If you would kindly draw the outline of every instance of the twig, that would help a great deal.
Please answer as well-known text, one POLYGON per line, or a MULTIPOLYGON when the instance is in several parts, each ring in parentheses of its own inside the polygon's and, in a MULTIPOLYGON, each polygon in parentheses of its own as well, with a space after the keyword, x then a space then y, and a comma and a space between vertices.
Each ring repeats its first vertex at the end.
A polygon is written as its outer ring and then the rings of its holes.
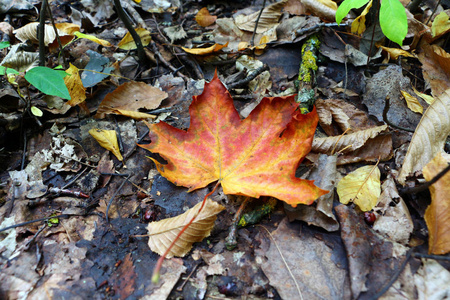
POLYGON ((30 245, 37 237, 46 227, 47 229, 47 224, 44 224, 35 234, 26 244, 25 247, 25 249, 28 249, 30 245))
POLYGON ((448 256, 434 255, 418 253, 413 253, 412 256, 416 258, 426 258, 430 259, 439 260, 450 261, 450 257, 448 256))
POLYGON ((177 291, 181 292, 183 289, 185 285, 189 279, 193 274, 200 264, 201 263, 199 263, 195 265, 191 272, 184 281, 181 286, 177 288, 177 291))
POLYGON ((146 57, 143 45, 142 44, 140 37, 136 32, 130 20, 123 9, 121 5, 120 0, 114 0, 114 5, 117 11, 117 13, 119 17, 122 21, 132 37, 136 45, 137 49, 138 57, 139 61, 142 65, 146 63, 146 57))
POLYGON ((245 197, 245 199, 241 204, 238 210, 235 214, 235 216, 228 235, 225 240, 226 242, 226 248, 231 251, 235 248, 236 248, 237 244, 236 233, 238 224, 243 211, 245 207, 250 199, 250 197, 245 197))
POLYGON ((188 79, 185 75, 178 71, 177 72, 177 68, 176 68, 164 59, 164 58, 158 50, 156 44, 153 42, 152 41, 149 45, 151 50, 152 51, 154 55, 156 55, 158 59, 165 67, 169 69, 173 72, 176 72, 177 76, 181 77, 183 80, 187 81, 188 79))
POLYGON ((256 33, 259 21, 262 14, 264 10, 266 2, 266 0, 264 0, 262 6, 262 7, 255 22, 255 25, 253 33, 251 39, 250 44, 253 48, 254 44, 254 40, 256 33))
POLYGON ((386 98, 385 105, 383 111, 383 120, 389 125, 397 129, 405 131, 414 133, 414 130, 396 125, 390 122, 387 117, 387 114, 389 110, 390 106, 390 100, 388 95, 386 98))
POLYGON ((67 218, 73 216, 86 216, 82 214, 62 214, 60 215, 59 215, 43 218, 33 220, 17 224, 12 225, 4 228, 1 228, 0 231, 1 232, 11 229, 19 227, 26 226, 26 225, 42 221, 45 221, 54 218, 67 218))
POLYGON ((128 180, 131 176, 131 174, 129 174, 122 182, 121 184, 115 192, 111 198, 109 202, 105 213, 106 215, 106 222, 109 223, 109 219, 108 215, 110 207, 114 199, 122 188, 123 186, 128 180))
MULTIPOLYGON (((67 69, 68 67, 65 55, 64 54, 64 48, 61 41, 58 31, 56 27, 53 15, 49 4, 47 3, 47 8, 48 8, 47 12, 50 18, 54 31, 56 35, 56 39, 58 43, 63 60, 64 68, 67 69)), ((46 2, 47 2, 49 1, 47 0, 43 0, 46 2)))
POLYGON ((48 3, 44 0, 42 3, 42 7, 41 8, 39 26, 38 31, 39 51, 39 66, 45 66, 45 19, 47 8, 48 3))
POLYGON ((262 73, 262 72, 267 71, 269 70, 269 66, 266 64, 265 64, 261 67, 256 69, 248 75, 248 77, 234 83, 232 83, 228 85, 228 89, 232 89, 237 88, 249 83, 252 80, 262 73))
POLYGON ((441 171, 434 177, 429 181, 425 182, 425 183, 418 186, 412 187, 408 187, 399 189, 399 193, 402 194, 409 194, 418 193, 427 189, 433 184, 443 177, 450 169, 450 163, 448 166, 441 171))

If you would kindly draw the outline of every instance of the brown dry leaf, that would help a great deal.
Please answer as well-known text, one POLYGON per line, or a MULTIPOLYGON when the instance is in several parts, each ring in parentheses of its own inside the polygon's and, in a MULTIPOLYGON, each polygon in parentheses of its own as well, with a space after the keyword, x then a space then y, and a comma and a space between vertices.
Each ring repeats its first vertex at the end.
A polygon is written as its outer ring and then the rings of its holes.
POLYGON ((355 203, 362 211, 371 211, 375 206, 381 193, 380 171, 377 165, 373 166, 365 166, 357 169, 346 176, 337 184, 337 192, 339 196, 339 201, 344 204, 347 204, 351 201, 355 203))
POLYGON ((419 101, 414 97, 407 92, 401 90, 401 93, 405 99, 408 107, 411 111, 418 113, 423 114, 423 108, 419 101))
POLYGON ((217 16, 213 16, 211 15, 206 7, 202 7, 204 8, 200 9, 195 18, 196 21, 200 26, 205 27, 209 26, 215 23, 217 16))
POLYGON ((381 215, 377 217, 373 227, 374 230, 393 241, 400 243, 404 245, 408 244, 410 235, 413 231, 414 227, 407 205, 398 193, 395 181, 389 174, 388 177, 381 186, 382 192, 379 198, 375 211, 379 211, 381 215))
POLYGON ((75 106, 85 101, 86 97, 85 89, 83 85, 82 81, 80 77, 78 68, 70 63, 70 66, 65 72, 70 75, 64 77, 64 81, 69 91, 71 99, 66 103, 71 106, 75 106))
POLYGON ((389 54, 391 59, 395 60, 398 59, 399 56, 408 57, 413 57, 413 58, 417 57, 417 56, 406 51, 402 49, 396 48, 392 48, 381 46, 378 47, 382 49, 385 51, 389 54))
MULTIPOLYGON (((442 255, 450 252, 450 203, 449 199, 450 191, 450 173, 448 172, 435 183, 429 187, 432 201, 426 210, 424 217, 429 231, 429 253, 431 254, 442 255)), ((423 168, 423 174, 426 180, 429 181, 433 179, 436 175, 448 166, 448 162, 440 152, 423 168)))
MULTIPOLYGON (((119 42, 118 47, 123 50, 132 50, 137 49, 136 43, 135 42, 133 38, 129 32, 127 32, 123 39, 119 42)), ((151 39, 151 33, 147 29, 141 28, 136 28, 135 30, 141 39, 141 42, 144 47, 148 45, 150 43, 151 39)))
POLYGON ((112 130, 92 129, 90 131, 89 129, 89 134, 94 137, 101 146, 106 149, 110 151, 116 156, 119 161, 123 161, 123 158, 120 152, 117 139, 116 131, 112 130))
POLYGON ((335 136, 323 138, 316 138, 313 140, 312 149, 313 152, 326 153, 330 154, 335 148, 335 153, 345 148, 344 153, 352 152, 360 148, 370 139, 372 139, 388 129, 388 125, 384 125, 380 126, 374 127, 368 129, 359 131, 343 136, 335 136))
POLYGON ((368 4, 367 4, 365 8, 359 16, 352 22, 351 27, 351 32, 355 34, 360 35, 364 32, 365 32, 366 28, 365 22, 366 20, 366 16, 372 6, 372 0, 370 0, 368 4))
POLYGON ((335 16, 337 9, 337 3, 330 0, 301 0, 302 3, 310 13, 321 18, 324 18, 330 21, 335 21, 335 16))
MULTIPOLYGON (((255 33, 262 33, 268 30, 277 25, 282 13, 281 11, 286 4, 287 0, 282 0, 282 1, 272 4, 265 8, 264 9, 259 19, 257 28, 255 33)), ((235 18, 235 23, 239 29, 247 31, 254 32, 256 20, 260 12, 258 11, 247 16, 243 15, 240 15, 235 18)))
POLYGON ((156 109, 168 95, 167 93, 157 88, 142 82, 126 82, 112 92, 107 94, 100 104, 97 111, 96 118, 104 118, 108 114, 116 114, 127 115, 131 117, 139 119, 152 117, 152 115, 140 113, 137 111, 140 109, 145 109, 149 110, 156 109))
MULTIPOLYGON (((167 255, 167 259, 174 256, 183 257, 189 252, 194 242, 199 242, 210 235, 212 229, 218 213, 225 209, 223 206, 207 198, 206 202, 203 208, 197 216, 193 223, 185 230, 167 255)), ((175 217, 161 220, 157 222, 153 222, 148 225, 149 239, 148 243, 151 250, 162 256, 172 242, 180 232, 191 220, 198 212, 202 205, 202 201, 184 213, 175 217)))
POLYGON ((434 98, 431 96, 420 92, 413 86, 412 86, 414 93, 425 101, 430 105, 434 102, 434 98))
MULTIPOLYGON (((25 43, 28 39, 29 40, 34 43, 38 43, 39 42, 37 36, 37 28, 39 24, 39 22, 32 22, 14 31, 16 38, 25 43)), ((55 40, 56 36, 55 32, 52 26, 46 24, 45 29, 44 44, 47 46, 55 40)))
POLYGON ((420 62, 422 63, 422 68, 423 76, 426 82, 431 88, 432 96, 436 97, 440 95, 445 91, 450 88, 450 77, 447 75, 450 74, 450 55, 444 50, 440 47, 436 45, 432 45, 424 44, 422 46, 423 52, 420 53, 418 57, 420 62))
POLYGON ((437 38, 441 36, 450 31, 450 24, 449 15, 445 12, 447 11, 443 11, 438 15, 437 15, 433 21, 431 28, 432 36, 433 38, 437 38))
POLYGON ((205 48, 196 48, 188 49, 190 48, 181 47, 185 52, 196 55, 205 55, 220 51, 222 49, 228 46, 228 41, 225 45, 217 44, 217 43, 209 47, 205 48))
POLYGON ((416 171, 422 170, 425 165, 439 153, 443 151, 444 145, 447 138, 450 133, 450 89, 448 89, 440 96, 435 98, 435 100, 427 109, 423 115, 415 131, 405 156, 402 168, 397 179, 403 186, 405 183, 406 177, 416 171))
POLYGON ((284 8, 284 11, 289 13, 289 14, 298 16, 301 15, 305 15, 306 11, 306 9, 302 3, 301 4, 301 0, 288 0, 284 8))

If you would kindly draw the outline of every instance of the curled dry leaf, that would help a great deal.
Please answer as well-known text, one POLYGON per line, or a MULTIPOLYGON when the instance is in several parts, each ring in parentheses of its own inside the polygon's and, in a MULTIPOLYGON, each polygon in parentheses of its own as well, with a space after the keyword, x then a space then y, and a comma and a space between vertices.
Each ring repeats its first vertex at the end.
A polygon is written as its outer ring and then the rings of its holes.
POLYGON ((97 38, 98 37, 91 35, 82 33, 78 31, 73 34, 79 38, 82 38, 87 39, 91 41, 101 45, 105 47, 112 47, 113 45, 109 42, 105 40, 97 38))
MULTIPOLYGON (((286 5, 287 0, 282 0, 282 1, 272 4, 265 8, 264 9, 259 19, 257 28, 255 33, 262 33, 268 30, 277 25, 282 13, 282 8, 286 5)), ((246 16, 244 15, 240 15, 235 18, 235 23, 239 29, 252 32, 255 30, 255 24, 260 12, 258 11, 246 16)))
MULTIPOLYGON (((167 259, 174 256, 183 257, 191 250, 193 242, 201 242, 204 238, 209 236, 212 229, 218 213, 225 209, 223 206, 207 198, 204 206, 193 222, 181 235, 167 255, 167 259)), ((181 231, 199 211, 202 205, 202 201, 184 213, 175 217, 161 220, 157 222, 153 222, 148 225, 149 239, 148 243, 151 250, 162 256, 169 246, 181 231)))
POLYGON ((376 166, 365 166, 357 169, 346 176, 338 183, 337 187, 340 203, 347 204, 351 201, 355 203, 362 211, 371 211, 376 205, 381 192, 380 176, 381 176, 379 168, 376 166))
POLYGON ((420 170, 439 153, 443 151, 445 142, 450 133, 450 89, 448 89, 440 96, 435 98, 435 100, 427 109, 423 115, 415 131, 404 159, 403 165, 398 176, 398 180, 403 186, 405 183, 406 177, 416 171, 420 170))
POLYGON ((412 88, 415 94, 421 98, 425 101, 427 102, 427 104, 431 105, 434 101, 434 97, 431 96, 424 93, 419 92, 413 85, 412 88))
POLYGON ((383 125, 381 126, 373 127, 368 129, 355 132, 347 135, 342 136, 335 136, 323 138, 317 138, 313 140, 312 148, 312 152, 327 153, 331 154, 334 148, 336 153, 337 152, 344 149, 343 153, 347 153, 352 152, 360 148, 370 139, 372 139, 388 129, 388 125, 383 125))
POLYGON ((432 94, 435 98, 440 95, 448 89, 450 88, 450 77, 447 75, 450 74, 450 54, 440 47, 436 45, 429 45, 424 43, 422 46, 423 51, 418 55, 419 60, 422 64, 422 68, 423 76, 427 84, 431 87, 432 94))
POLYGON ((140 109, 145 109, 149 110, 156 109, 160 105, 163 100, 167 98, 167 93, 157 88, 142 82, 126 82, 110 93, 106 95, 100 104, 97 111, 96 118, 104 118, 108 114, 116 114, 125 115, 137 119, 152 118, 154 116, 147 114, 137 111, 140 109))
MULTIPOLYGON (((133 38, 129 32, 127 32, 123 39, 119 42, 118 47, 123 50, 133 50, 137 48, 136 44, 133 38)), ((146 46, 150 43, 151 39, 151 33, 147 29, 141 28, 136 28, 135 30, 141 39, 142 46, 146 46)))
POLYGON ((190 128, 186 131, 178 129, 163 122, 149 125, 151 144, 140 146, 154 153, 159 153, 168 163, 164 164, 152 159, 161 175, 178 185, 189 187, 190 191, 204 187, 213 181, 219 181, 225 194, 245 195, 250 197, 271 196, 284 201, 294 207, 298 204, 310 204, 319 197, 327 192, 315 186, 312 182, 295 177, 295 171, 299 163, 310 150, 311 145, 318 119, 315 109, 310 114, 301 114, 294 96, 284 97, 264 98, 245 120, 241 120, 228 91, 215 74, 211 82, 206 84, 202 95, 195 96, 189 109, 190 117, 190 128))
POLYGON ((390 48, 382 46, 378 46, 385 51, 389 54, 391 59, 396 60, 397 60, 399 56, 408 57, 413 57, 413 58, 417 57, 417 56, 406 51, 402 49, 398 48, 390 48))
MULTIPOLYGON (((37 37, 38 36, 37 31, 37 27, 38 29, 39 22, 32 22, 14 31, 16 38, 23 42, 25 42, 28 40, 34 43, 38 43, 39 41, 37 37)), ((45 26, 44 39, 44 44, 47 46, 55 40, 56 36, 55 32, 52 26, 46 24, 45 26)))
POLYGON ((423 108, 419 101, 414 97, 407 92, 401 90, 401 93, 405 99, 407 103, 408 108, 412 111, 418 113, 422 114, 423 112, 423 108))
POLYGON ((119 161, 123 161, 123 158, 120 152, 117 139, 116 131, 112 130, 92 129, 90 131, 89 129, 89 134, 94 137, 101 146, 106 149, 110 151, 116 156, 119 161))
POLYGON ((71 98, 67 103, 68 105, 73 106, 77 105, 85 101, 86 97, 85 89, 82 82, 80 77, 78 68, 70 63, 70 67, 66 71, 69 75, 64 77, 64 82, 68 89, 71 98))
MULTIPOLYGON (((450 203, 449 199, 450 191, 450 173, 448 172, 435 183, 429 187, 432 201, 426 210, 424 217, 429 231, 429 253, 433 254, 442 255, 450 252, 450 203)), ((448 161, 439 152, 436 157, 432 160, 424 167, 423 172, 424 177, 428 181, 432 180, 436 175, 448 166, 448 161)))
POLYGON ((205 27, 209 26, 215 23, 217 16, 213 16, 211 15, 206 7, 202 7, 204 8, 200 9, 195 18, 196 21, 200 26, 205 27))

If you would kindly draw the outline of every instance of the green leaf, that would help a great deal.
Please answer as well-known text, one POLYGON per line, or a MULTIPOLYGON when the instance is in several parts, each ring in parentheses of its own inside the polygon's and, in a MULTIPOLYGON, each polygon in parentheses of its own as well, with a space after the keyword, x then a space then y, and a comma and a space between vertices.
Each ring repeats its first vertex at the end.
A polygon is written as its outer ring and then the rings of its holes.
POLYGON ((401 46, 403 41, 406 36, 408 29, 407 18, 405 9, 399 0, 384 0, 381 2, 380 13, 380 24, 382 31, 387 38, 401 46))
POLYGON ((4 42, 0 42, 0 49, 6 48, 10 46, 10 43, 6 41, 2 41, 4 42))
POLYGON ((361 7, 369 2, 369 0, 344 0, 338 8, 336 12, 336 21, 339 25, 340 24, 343 18, 348 14, 351 9, 357 8, 361 8, 361 7))
POLYGON ((7 76, 9 74, 18 74, 20 73, 16 70, 11 68, 3 67, 5 66, 0 66, 0 76, 5 75, 5 69, 6 71, 7 76))
POLYGON ((51 95, 58 96, 65 99, 71 99, 69 92, 66 86, 62 76, 61 71, 57 71, 46 67, 35 67, 27 72, 25 75, 25 79, 39 90, 47 95, 51 95))

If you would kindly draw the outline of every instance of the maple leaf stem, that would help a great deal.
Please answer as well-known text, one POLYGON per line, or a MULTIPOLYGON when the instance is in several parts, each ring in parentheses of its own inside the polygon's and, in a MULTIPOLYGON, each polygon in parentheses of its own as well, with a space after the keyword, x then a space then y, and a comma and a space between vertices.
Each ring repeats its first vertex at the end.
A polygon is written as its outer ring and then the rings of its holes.
POLYGON ((167 255, 181 236, 188 227, 193 223, 204 207, 206 202, 207 197, 208 197, 213 194, 220 183, 220 181, 218 181, 211 192, 206 195, 205 196, 199 210, 198 211, 192 218, 182 229, 175 238, 163 254, 158 260, 152 275, 152 282, 154 283, 158 283, 160 276, 160 270, 162 266, 162 264, 167 255))

